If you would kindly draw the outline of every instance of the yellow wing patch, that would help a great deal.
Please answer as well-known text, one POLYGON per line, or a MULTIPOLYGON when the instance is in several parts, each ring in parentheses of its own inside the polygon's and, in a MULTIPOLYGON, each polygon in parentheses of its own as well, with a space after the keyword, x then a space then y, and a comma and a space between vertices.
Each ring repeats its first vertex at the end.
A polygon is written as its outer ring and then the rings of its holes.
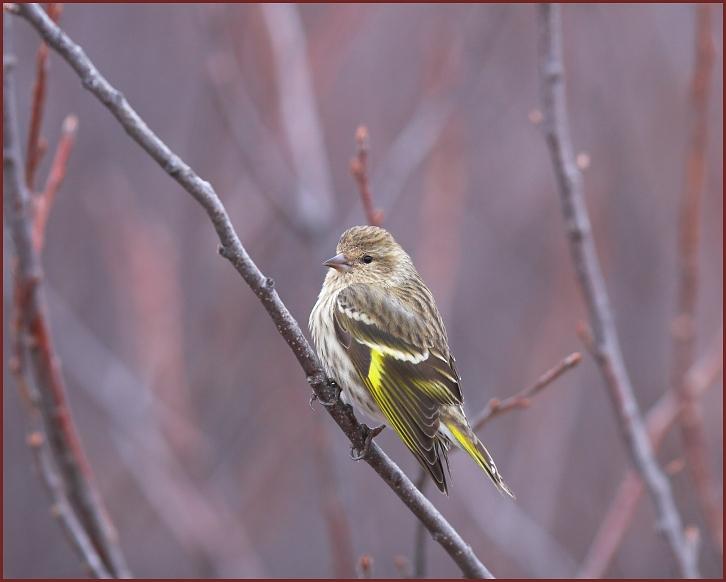
POLYGON ((383 370, 383 363, 384 353, 378 350, 372 349, 370 353, 370 362, 367 376, 370 383, 374 390, 378 391, 380 387, 383 370))

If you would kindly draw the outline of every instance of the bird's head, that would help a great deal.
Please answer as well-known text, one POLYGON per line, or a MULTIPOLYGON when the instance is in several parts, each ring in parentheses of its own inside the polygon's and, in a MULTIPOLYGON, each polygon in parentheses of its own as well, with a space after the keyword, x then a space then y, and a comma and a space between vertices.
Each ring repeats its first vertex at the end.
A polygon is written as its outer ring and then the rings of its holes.
POLYGON ((344 231, 336 248, 336 255, 322 264, 331 268, 329 276, 343 281, 347 284, 359 283, 390 286, 400 284, 416 273, 410 258, 389 232, 382 228, 374 226, 356 226, 344 231))

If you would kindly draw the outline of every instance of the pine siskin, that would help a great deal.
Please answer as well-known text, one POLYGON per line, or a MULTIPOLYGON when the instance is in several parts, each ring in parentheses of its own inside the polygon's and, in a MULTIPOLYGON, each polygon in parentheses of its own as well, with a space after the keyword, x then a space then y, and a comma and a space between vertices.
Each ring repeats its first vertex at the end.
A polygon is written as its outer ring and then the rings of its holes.
POLYGON ((452 443, 465 450, 488 475, 500 490, 515 497, 496 468, 492 457, 470 427, 463 410, 463 398, 453 356, 450 351, 443 322, 431 293, 415 268, 410 257, 386 230, 372 226, 356 226, 343 233, 337 246, 337 255, 323 264, 330 267, 309 320, 312 337, 326 373, 341 387, 343 399, 376 421, 391 426, 429 474, 442 492, 448 493, 442 459, 448 467, 447 450, 452 443))

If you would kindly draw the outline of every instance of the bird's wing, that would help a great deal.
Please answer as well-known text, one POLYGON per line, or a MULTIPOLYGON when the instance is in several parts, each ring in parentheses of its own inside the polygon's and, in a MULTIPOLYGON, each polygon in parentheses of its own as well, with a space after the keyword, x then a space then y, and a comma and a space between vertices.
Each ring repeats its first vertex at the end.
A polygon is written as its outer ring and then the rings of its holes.
POLYGON ((453 358, 435 346, 442 344, 434 337, 436 332, 418 315, 390 295, 366 285, 352 285, 339 294, 336 300, 334 322, 338 339, 347 351, 361 379, 389 423, 423 466, 429 471, 441 490, 447 490, 441 460, 444 455, 440 442, 436 437, 439 427, 439 410, 442 405, 459 405, 462 401, 458 375, 453 367, 453 358))

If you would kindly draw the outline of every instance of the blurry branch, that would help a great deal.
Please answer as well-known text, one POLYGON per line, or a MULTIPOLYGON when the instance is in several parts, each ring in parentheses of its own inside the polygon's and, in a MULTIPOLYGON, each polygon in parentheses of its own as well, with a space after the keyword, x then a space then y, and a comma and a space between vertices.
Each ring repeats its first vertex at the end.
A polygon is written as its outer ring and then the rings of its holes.
MULTIPOLYGON (((187 468, 174 452, 160 425, 173 425, 186 433, 195 429, 174 409, 155 399, 149 383, 134 373, 88 329, 71 307, 48 285, 46 289, 51 310, 56 316, 60 328, 64 329, 64 364, 68 374, 104 413, 109 421, 108 431, 124 466, 146 500, 173 538, 196 563, 205 568, 197 574, 208 577, 264 577, 265 571, 250 542, 250 537, 239 517, 208 487, 202 488, 189 476, 187 468)), ((196 438, 200 440, 207 438, 200 432, 196 438)))
POLYGON ((78 126, 78 118, 73 115, 68 115, 63 122, 61 134, 46 182, 44 190, 35 196, 33 202, 35 217, 33 228, 33 243, 37 253, 43 250, 47 222, 55 196, 65 176, 68 160, 73 147, 78 126))
MULTIPOLYGON (((588 550, 583 564, 576 577, 590 579, 604 577, 608 567, 619 547, 635 514, 636 508, 644 488, 643 482, 637 470, 630 469, 622 480, 591 545, 588 550)), ((658 449, 669 430, 678 419, 682 409, 676 389, 670 388, 649 411, 646 418, 646 424, 650 440, 654 449, 658 449)), ((723 368, 723 337, 722 332, 717 341, 713 342, 709 350, 686 374, 690 393, 699 399, 709 387, 713 386, 723 368)))
POLYGON ((719 508, 717 489, 708 459, 708 452, 702 414, 696 395, 688 388, 687 373, 694 361, 696 338, 695 329, 699 268, 698 261, 700 234, 701 200, 705 182, 708 133, 708 110, 715 52, 711 26, 711 8, 707 3, 694 6, 696 19, 695 41, 696 55, 691 91, 692 107, 692 121, 689 152, 687 160, 685 185, 681 193, 680 208, 678 254, 677 306, 672 329, 672 357, 671 384, 676 390, 682 405, 680 424, 686 458, 705 520, 717 549, 723 555, 723 515, 719 508))
POLYGON ((363 555, 358 559, 357 572, 357 577, 361 579, 369 579, 373 577, 373 565, 374 561, 372 557, 368 555, 363 555))
MULTIPOLYGON (((22 175, 22 162, 15 104, 15 90, 9 57, 3 54, 3 127, 4 208, 5 220, 13 243, 16 262, 14 303, 17 340, 19 347, 17 373, 24 376, 19 385, 33 388, 32 406, 43 419, 45 435, 39 436, 44 443, 47 438, 49 456, 54 463, 46 462, 45 452, 41 452, 41 473, 60 506, 60 517, 76 549, 83 552, 82 559, 99 576, 110 574, 121 578, 129 575, 115 532, 97 491, 67 403, 65 385, 51 339, 44 294, 41 286, 42 272, 40 257, 33 243, 32 206, 31 197, 22 175), (102 561, 104 569, 98 568, 98 557, 88 552, 89 541, 102 561), (85 538, 79 537, 76 520, 85 531, 85 538), (61 488, 69 503, 57 494, 61 488), (51 467, 57 468, 57 474, 49 473, 51 467)), ((36 6, 37 12, 50 23, 55 26, 42 9, 36 6)))
MULTIPOLYGON (((30 23, 78 74, 84 86, 105 105, 132 138, 205 209, 220 240, 220 254, 229 260, 261 302, 300 364, 315 394, 323 401, 335 401, 327 411, 358 450, 365 450, 367 432, 354 416, 351 408, 336 399, 336 390, 320 368, 318 360, 298 324, 289 312, 274 288, 274 282, 262 273, 242 245, 223 204, 210 184, 202 179, 161 141, 131 107, 120 92, 109 84, 84 53, 64 32, 49 19, 37 4, 17 5, 18 14, 30 23)), ((465 576, 479 578, 492 576, 471 549, 424 495, 420 493, 406 476, 385 454, 376 443, 371 442, 364 459, 382 478, 415 515, 424 522, 434 538, 446 550, 465 576)))
MULTIPOLYGON (((389 215, 396 202, 403 193, 407 182, 434 149, 454 114, 474 102, 482 89, 486 87, 488 77, 482 74, 486 67, 487 57, 494 53, 493 49, 501 34, 509 28, 503 25, 504 16, 511 14, 504 5, 489 24, 490 29, 484 36, 486 43, 481 52, 485 55, 481 65, 481 69, 474 74, 465 76, 463 83, 452 89, 442 90, 421 99, 405 124, 386 151, 381 157, 381 165, 370 180, 373 192, 377 195, 378 207, 387 209, 389 215)), ((458 56, 458 46, 453 43, 444 59, 443 69, 448 70, 455 68, 458 56)), ((351 225, 357 220, 358 212, 357 204, 352 206, 341 223, 351 225)), ((458 40, 463 41, 462 31, 458 30, 455 36, 458 40)), ((471 23, 477 20, 470 17, 471 23)), ((335 232, 336 241, 339 233, 335 232)))
POLYGON ((76 513, 68 500, 62 480, 57 471, 44 435, 41 430, 35 430, 28 435, 27 443, 32 452, 40 476, 53 502, 51 510, 52 515, 58 519, 71 543, 82 560, 82 564, 91 577, 106 579, 112 578, 102 560, 88 536, 84 527, 80 522, 76 513))
POLYGON ((383 211, 374 207, 368 179, 368 168, 369 134, 366 126, 360 125, 357 129, 355 134, 356 146, 356 156, 351 159, 350 166, 351 173, 357 184, 363 207, 365 212, 368 225, 381 226, 383 219, 383 211))
POLYGON ((400 555, 396 555, 393 560, 395 568, 400 578, 411 578, 413 575, 411 564, 409 560, 406 556, 400 555))
POLYGON ((315 426, 315 458, 317 466, 317 474, 320 484, 320 491, 323 514, 326 523, 332 558, 333 577, 339 579, 349 579, 355 576, 355 557, 350 523, 340 496, 338 480, 334 470, 333 457, 326 426, 322 424, 321 419, 317 419, 315 426))
MULTIPOLYGON (((492 398, 487 405, 481 412, 474 416, 471 425, 474 431, 479 431, 491 418, 516 409, 527 408, 531 403, 531 399, 567 371, 575 367, 581 360, 581 356, 577 351, 566 357, 556 365, 542 374, 535 383, 516 394, 503 400, 492 398)), ((418 578, 425 577, 426 573, 426 538, 425 533, 421 525, 417 523, 414 544, 414 576, 418 578)), ((418 488, 423 492, 430 481, 426 472, 421 468, 417 481, 418 488)), ((459 448, 453 448, 449 454, 453 453, 459 448)))
MULTIPOLYGON (((41 136, 42 119, 45 107, 46 83, 48 71, 48 62, 49 50, 46 42, 41 42, 37 52, 36 61, 36 75, 32 93, 32 98, 27 147, 25 171, 25 179, 28 189, 32 192, 35 188, 35 177, 36 171, 47 148, 47 144, 41 136)), ((53 22, 57 23, 60 17, 63 5, 59 3, 49 3, 48 8, 48 15, 53 22)))
POLYGON ((267 187, 268 179, 291 184, 294 180, 280 152, 273 135, 265 125, 251 98, 243 88, 242 78, 236 78, 232 60, 226 53, 220 51, 206 60, 205 69, 214 101, 230 136, 238 152, 253 186, 268 203, 275 214, 295 233, 303 233, 305 229, 300 217, 269 190, 279 190, 280 186, 267 187), (233 85, 235 102, 231 102, 229 91, 233 85))
POLYGON ((622 434, 633 462, 640 472, 648 487, 656 509, 659 529, 664 533, 676 560, 681 575, 685 577, 698 577, 696 546, 684 535, 680 514, 675 504, 668 479, 657 464, 629 377, 625 368, 602 273, 596 251, 584 198, 582 176, 576 164, 570 137, 565 98, 564 69, 562 57, 562 39, 559 4, 538 5, 540 54, 539 72, 542 95, 543 128, 552 160, 573 262, 594 333, 593 343, 594 357, 601 370, 609 392, 622 434))
POLYGON ((333 199, 330 171, 308 61, 306 38, 297 5, 289 3, 276 4, 261 4, 260 8, 271 44, 282 126, 285 131, 298 183, 297 192, 298 211, 304 224, 310 232, 314 233, 329 226, 333 215, 333 199))

